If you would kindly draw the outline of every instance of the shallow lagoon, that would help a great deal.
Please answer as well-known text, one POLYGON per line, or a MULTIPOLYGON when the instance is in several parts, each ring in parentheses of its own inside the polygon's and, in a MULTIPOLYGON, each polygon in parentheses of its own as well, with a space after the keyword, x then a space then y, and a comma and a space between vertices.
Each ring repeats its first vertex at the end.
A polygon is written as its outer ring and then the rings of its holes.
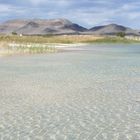
POLYGON ((112 45, 105 45, 91 45, 83 47, 71 48, 66 51, 58 53, 44 55, 20 56, 4 57, 0 59, 0 139, 9 140, 55 140, 111 140, 140 140, 140 45, 136 44, 126 45, 122 44, 112 45))

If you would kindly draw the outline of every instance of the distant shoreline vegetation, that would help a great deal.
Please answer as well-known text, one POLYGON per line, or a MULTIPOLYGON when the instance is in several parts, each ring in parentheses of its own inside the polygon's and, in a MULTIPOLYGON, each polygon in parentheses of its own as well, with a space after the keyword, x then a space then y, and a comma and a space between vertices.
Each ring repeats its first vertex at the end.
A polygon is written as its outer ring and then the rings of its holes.
POLYGON ((116 36, 106 36, 84 35, 50 35, 39 35, 35 36, 31 35, 19 35, 14 32, 12 35, 0 35, 0 42, 7 42, 24 43, 56 43, 63 43, 67 44, 76 43, 139 43, 140 41, 140 37, 138 36, 125 36, 125 34, 120 32, 121 33, 117 33, 116 36))
POLYGON ((78 44, 82 44, 101 43, 140 43, 140 38, 136 37, 129 37, 122 34, 121 33, 116 36, 112 37, 106 36, 102 36, 84 35, 58 35, 34 36, 28 36, 18 35, 14 33, 15 34, 9 35, 0 35, 0 56, 6 55, 23 54, 28 54, 47 53, 53 53, 58 51, 58 49, 63 50, 63 47, 77 46, 78 44))

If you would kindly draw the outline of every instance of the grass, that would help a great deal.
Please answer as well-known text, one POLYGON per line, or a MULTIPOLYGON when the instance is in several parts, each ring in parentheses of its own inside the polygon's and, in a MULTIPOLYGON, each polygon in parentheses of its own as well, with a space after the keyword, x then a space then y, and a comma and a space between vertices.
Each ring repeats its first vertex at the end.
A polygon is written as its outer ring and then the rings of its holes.
POLYGON ((66 36, 68 35, 54 36, 22 36, 22 37, 14 35, 10 35, 12 36, 0 36, 0 41, 12 42, 21 43, 63 43, 67 44, 72 43, 80 43, 88 41, 92 41, 94 40, 101 39, 104 37, 97 37, 89 35, 70 35, 66 36))
POLYGON ((0 55, 6 55, 21 54, 30 54, 45 53, 51 53, 56 52, 56 51, 55 47, 49 47, 49 46, 45 44, 29 43, 20 43, 18 44, 14 42, 15 43, 5 42, 0 42, 0 55))
POLYGON ((129 40, 124 38, 118 37, 105 37, 101 36, 85 35, 67 35, 51 36, 22 36, 22 37, 15 35, 10 35, 8 36, 0 36, 0 43, 1 41, 8 42, 25 43, 63 43, 67 44, 74 43, 129 43, 137 42, 139 41, 129 40))
POLYGON ((83 43, 139 43, 140 41, 137 41, 124 38, 118 37, 106 37, 102 36, 84 35, 72 35, 46 36, 20 36, 16 35, 2 36, 1 34, 0 39, 0 53, 3 53, 1 52, 8 54, 23 53, 27 54, 27 53, 31 54, 32 53, 47 53, 54 52, 57 50, 53 47, 52 47, 53 45, 51 47, 47 45, 50 44, 51 44, 55 43, 55 44, 59 43, 64 44, 83 43), (18 44, 18 46, 11 46, 8 44, 18 44))
POLYGON ((55 52, 55 48, 53 48, 46 46, 39 44, 41 45, 32 44, 31 43, 29 48, 27 45, 22 45, 17 47, 13 49, 13 48, 9 46, 8 49, 12 51, 17 51, 17 53, 27 53, 31 54, 32 52, 32 54, 37 53, 46 53, 50 52, 48 53, 55 52))
POLYGON ((115 37, 104 37, 104 38, 96 40, 88 40, 84 42, 87 43, 140 43, 140 41, 133 40, 125 39, 127 38, 115 37))

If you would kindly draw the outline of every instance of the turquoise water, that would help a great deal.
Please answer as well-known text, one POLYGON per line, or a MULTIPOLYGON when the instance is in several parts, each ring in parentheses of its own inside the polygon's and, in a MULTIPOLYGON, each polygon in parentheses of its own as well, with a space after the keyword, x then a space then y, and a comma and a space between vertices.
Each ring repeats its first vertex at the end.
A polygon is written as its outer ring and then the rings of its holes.
POLYGON ((29 140, 27 139, 36 140, 92 140, 140 140, 140 45, 136 44, 126 45, 121 44, 113 45, 92 45, 66 49, 67 51, 52 54, 25 56, 16 56, 0 58, 0 139, 9 140, 29 140))

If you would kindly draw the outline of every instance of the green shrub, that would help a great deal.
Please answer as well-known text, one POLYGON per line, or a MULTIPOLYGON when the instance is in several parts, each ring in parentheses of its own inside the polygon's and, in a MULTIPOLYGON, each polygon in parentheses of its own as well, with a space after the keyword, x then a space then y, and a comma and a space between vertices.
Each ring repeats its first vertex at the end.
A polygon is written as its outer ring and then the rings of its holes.
POLYGON ((17 33, 16 32, 12 32, 12 35, 17 35, 17 33))
POLYGON ((116 36, 121 37, 125 37, 125 33, 124 32, 120 32, 116 34, 118 35, 116 36))

